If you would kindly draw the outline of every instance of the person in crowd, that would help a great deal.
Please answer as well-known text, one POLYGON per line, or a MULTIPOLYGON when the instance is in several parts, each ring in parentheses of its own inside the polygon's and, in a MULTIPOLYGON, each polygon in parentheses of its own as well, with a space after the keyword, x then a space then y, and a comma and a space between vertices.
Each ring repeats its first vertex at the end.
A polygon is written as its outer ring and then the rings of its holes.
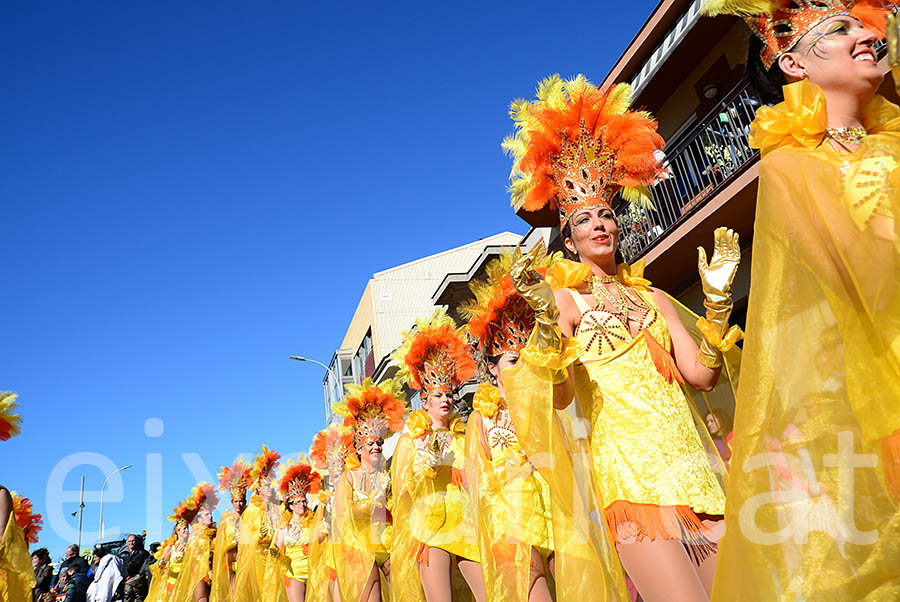
POLYGON ((896 542, 900 540, 900 241, 896 225, 900 209, 900 108, 877 93, 885 76, 878 59, 880 39, 887 35, 888 60, 897 84, 900 73, 900 45, 895 18, 885 32, 887 10, 898 3, 882 0, 753 1, 709 0, 704 11, 742 16, 751 31, 746 72, 753 88, 769 106, 760 107, 750 128, 749 145, 760 152, 749 300, 727 498, 726 534, 721 544, 713 598, 730 601, 793 600, 900 600, 896 542))
POLYGON ((730 414, 725 410, 721 408, 714 408, 706 414, 705 419, 709 433, 713 437, 713 441, 722 460, 728 463, 731 457, 732 434, 733 428, 733 421, 730 414))
POLYGON ((289 602, 303 602, 306 598, 307 585, 310 573, 309 560, 310 545, 314 512, 309 508, 307 496, 320 492, 322 477, 311 466, 305 454, 301 454, 297 462, 288 462, 279 480, 279 491, 284 501, 284 508, 290 516, 277 533, 274 544, 280 554, 284 556, 284 584, 289 602))
POLYGON ((251 469, 239 458, 234 464, 222 467, 218 475, 220 492, 229 494, 232 508, 224 512, 219 520, 214 549, 214 556, 211 588, 213 597, 220 602, 226 602, 232 600, 235 582, 235 567, 237 558, 240 527, 240 519, 247 506, 246 496, 251 480, 251 469))
MULTIPOLYGON (((627 83, 599 89, 581 75, 566 81, 555 75, 541 83, 536 101, 515 101, 511 110, 517 133, 504 144, 514 157, 512 200, 534 210, 545 207, 558 209, 562 241, 570 257, 568 278, 554 291, 535 268, 540 248, 518 260, 510 271, 514 285, 536 312, 535 342, 524 350, 515 374, 504 379, 509 404, 523 409, 514 425, 538 445, 528 455, 548 454, 560 428, 545 427, 551 438, 534 437, 530 427, 519 428, 537 415, 560 421, 564 417, 548 414, 549 408, 566 409, 576 400, 574 413, 591 421, 588 439, 591 467, 588 475, 596 485, 603 518, 623 567, 646 602, 677 600, 702 602, 710 598, 725 501, 723 486, 717 477, 721 462, 709 463, 709 434, 699 434, 683 384, 704 392, 716 387, 723 364, 722 353, 731 349, 741 333, 727 324, 732 308, 731 283, 739 266, 740 251, 736 234, 722 227, 715 231, 715 252, 709 265, 701 248, 698 263, 707 312, 701 323, 704 336, 699 346, 688 332, 670 298, 643 278, 643 264, 617 263, 619 228, 611 205, 616 194, 636 203, 647 203, 648 187, 667 174, 659 155, 664 144, 649 113, 629 110, 631 92, 627 83), (546 397, 533 394, 543 386, 533 376, 555 387, 546 397)), ((566 436, 570 452, 580 445, 580 437, 566 436)), ((579 577, 562 572, 557 577, 567 585, 579 577)), ((595 510, 592 505, 580 511, 586 516, 595 510)), ((622 588, 618 584, 609 589, 612 596, 622 588)))
POLYGON ((124 593, 123 600, 126 602, 142 602, 146 596, 147 588, 147 583, 142 571, 144 565, 144 561, 137 559, 130 559, 125 565, 125 571, 126 575, 124 585, 124 593))
MULTIPOLYGON (((466 329, 470 339, 475 341, 482 372, 493 382, 482 382, 474 396, 473 411, 468 420, 466 454, 469 464, 469 486, 478 523, 478 533, 487 601, 493 602, 550 602, 553 598, 548 578, 554 547, 549 485, 525 454, 511 420, 503 382, 503 371, 515 365, 535 324, 534 311, 516 291, 508 272, 516 256, 506 254, 487 264, 484 278, 471 282, 469 286, 474 299, 461 307, 462 314, 467 320, 466 329)), ((542 271, 549 265, 551 258, 546 256, 538 266, 542 271)))
POLYGON ((208 602, 210 597, 211 569, 213 558, 213 543, 216 533, 216 526, 213 520, 213 512, 218 503, 214 485, 203 481, 194 487, 190 496, 184 503, 194 515, 188 521, 190 525, 190 533, 184 555, 181 569, 170 599, 179 601, 208 602))
POLYGON ((96 548, 94 552, 94 560, 95 566, 93 579, 87 590, 87 602, 110 602, 121 599, 124 586, 124 562, 117 556, 110 553, 104 548, 96 548))
MULTIPOLYGON (((30 500, 0 485, 0 600, 12 602, 29 602, 32 598, 32 593, 35 586, 35 571, 29 563, 28 544, 38 542, 37 535, 41 528, 42 518, 40 514, 34 513, 30 500)), ((0 404, 0 418, 3 418, 3 408, 0 404)), ((2 394, 0 394, 0 403, 2 403, 2 394)))
POLYGON ((87 595, 87 591, 91 582, 86 573, 82 572, 80 565, 74 564, 66 569, 62 576, 58 587, 61 595, 56 598, 59 602, 88 602, 87 595))
POLYGON ((344 471, 337 483, 334 501, 334 511, 331 532, 334 536, 338 584, 342 600, 357 602, 377 602, 388 597, 387 586, 390 582, 390 558, 393 530, 390 512, 390 474, 382 451, 385 437, 404 429, 405 404, 398 398, 403 392, 398 382, 386 379, 377 385, 367 378, 359 385, 347 385, 347 393, 344 401, 334 406, 335 414, 344 418, 344 426, 352 431, 354 452, 347 456, 344 471))
POLYGON ((129 534, 126 538, 125 546, 119 551, 118 555, 126 566, 132 560, 136 560, 142 564, 149 556, 148 550, 144 549, 143 538, 133 534, 129 534))
POLYGON ((66 574, 66 570, 71 566, 77 566, 79 572, 87 576, 89 567, 87 560, 80 555, 79 545, 73 544, 66 548, 65 553, 65 557, 63 561, 60 565, 54 583, 54 587, 60 576, 66 574))
POLYGON ((446 602, 474 597, 478 602, 483 602, 485 598, 474 512, 466 488, 465 423, 455 411, 453 397, 459 386, 475 374, 476 368, 466 343, 445 310, 440 308, 430 318, 417 320, 417 330, 404 333, 404 342, 391 356, 399 368, 397 379, 421 392, 423 409, 412 412, 406 422, 406 431, 399 438, 392 463, 393 512, 397 515, 391 552, 392 593, 402 599, 446 602))
POLYGON ((32 595, 33 602, 38 602, 43 594, 48 594, 52 586, 53 576, 53 570, 51 557, 47 548, 39 548, 32 553, 32 563, 35 573, 35 584, 32 595))

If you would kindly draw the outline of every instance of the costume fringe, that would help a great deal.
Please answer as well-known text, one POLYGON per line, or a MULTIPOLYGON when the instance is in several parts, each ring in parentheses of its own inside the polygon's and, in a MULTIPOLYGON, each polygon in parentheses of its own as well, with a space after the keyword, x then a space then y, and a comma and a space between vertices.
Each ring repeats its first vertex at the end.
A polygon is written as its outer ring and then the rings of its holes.
POLYGON ((680 385, 684 384, 684 379, 677 367, 671 353, 660 344, 646 328, 642 332, 649 354, 657 370, 669 384, 675 381, 680 385))

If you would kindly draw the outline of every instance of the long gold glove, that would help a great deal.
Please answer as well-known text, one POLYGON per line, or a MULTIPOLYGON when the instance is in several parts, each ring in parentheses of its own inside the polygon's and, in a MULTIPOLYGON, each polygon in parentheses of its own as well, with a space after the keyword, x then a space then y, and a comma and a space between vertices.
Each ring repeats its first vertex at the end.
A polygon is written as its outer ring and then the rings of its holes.
POLYGON ((740 263, 740 250, 738 234, 727 228, 721 227, 715 230, 714 254, 708 263, 704 247, 698 247, 698 270, 705 299, 706 317, 698 320, 697 326, 704 335, 698 354, 698 360, 705 366, 711 369, 719 368, 723 363, 722 352, 729 350, 743 335, 737 325, 729 329, 728 322, 733 306, 731 286, 740 263))
POLYGON ((537 341, 538 347, 544 353, 560 353, 562 349, 562 334, 558 324, 559 313, 551 287, 540 275, 535 268, 536 261, 547 253, 542 240, 527 254, 521 257, 521 251, 516 248, 516 258, 510 269, 510 276, 515 287, 518 292, 535 312, 537 341))
POLYGON ((888 52, 888 61, 891 68, 896 90, 900 91, 900 21, 896 7, 892 12, 887 15, 886 36, 888 52))

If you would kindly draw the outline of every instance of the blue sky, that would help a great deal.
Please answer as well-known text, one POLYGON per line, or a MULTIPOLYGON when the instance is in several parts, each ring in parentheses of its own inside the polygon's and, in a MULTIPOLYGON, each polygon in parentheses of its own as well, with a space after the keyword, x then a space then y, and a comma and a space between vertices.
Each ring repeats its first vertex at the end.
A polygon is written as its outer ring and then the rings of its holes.
MULTIPOLYGON (((0 388, 18 391, 25 432, 0 447, 0 483, 31 497, 46 519, 40 542, 57 558, 78 522, 68 515, 78 507, 58 489, 76 490, 83 474, 87 490, 99 490, 106 468, 134 464, 107 491, 103 517, 109 530, 170 532, 161 520, 196 481, 191 469, 211 471, 264 443, 286 453, 304 451, 324 421, 320 369, 286 359, 296 353, 329 361, 371 273, 502 231, 525 232, 528 227, 512 213, 505 190, 510 165, 498 144, 512 128, 506 110, 513 97, 531 97, 539 79, 553 73, 584 74, 599 83, 656 4, 639 0, 610 7, 607 2, 427 3, 91 3, 5 3, 3 13, 3 130, 0 222, 2 226, 0 388)), ((85 545, 97 537, 98 502, 89 495, 84 514, 85 545)))

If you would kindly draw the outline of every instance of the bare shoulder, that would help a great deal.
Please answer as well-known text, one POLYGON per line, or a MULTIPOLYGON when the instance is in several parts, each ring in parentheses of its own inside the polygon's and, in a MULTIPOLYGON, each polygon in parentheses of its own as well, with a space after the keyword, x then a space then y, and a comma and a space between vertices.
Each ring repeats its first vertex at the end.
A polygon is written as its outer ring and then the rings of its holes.
POLYGON ((574 301, 568 289, 564 288, 558 288, 553 291, 554 296, 557 304, 557 307, 561 310, 566 307, 574 307, 574 301))

